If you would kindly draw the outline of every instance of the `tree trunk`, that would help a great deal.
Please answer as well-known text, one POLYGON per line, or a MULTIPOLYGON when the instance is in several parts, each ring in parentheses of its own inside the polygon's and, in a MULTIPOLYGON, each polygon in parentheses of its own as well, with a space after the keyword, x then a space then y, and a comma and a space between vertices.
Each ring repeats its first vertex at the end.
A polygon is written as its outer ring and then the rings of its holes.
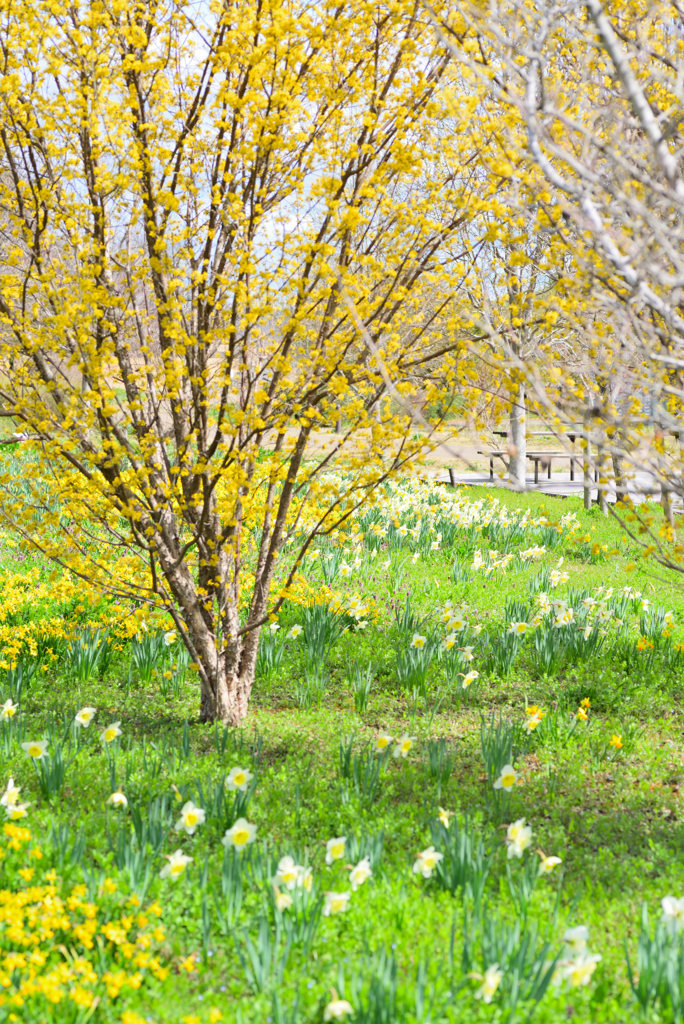
POLYGON ((515 392, 511 392, 511 402, 510 425, 511 438, 509 448, 510 453, 509 472, 509 478, 510 482, 523 488, 526 486, 526 397, 524 383, 519 383, 515 392))
POLYGON ((613 473, 615 482, 616 497, 619 501, 624 498, 626 493, 625 483, 623 473, 623 459, 621 455, 614 452, 612 456, 613 473))
POLYGON ((218 652, 213 636, 207 633, 200 637, 192 637, 197 654, 201 687, 200 722, 219 721, 226 725, 238 726, 246 716, 255 676, 257 651, 260 629, 254 629, 247 634, 243 643, 237 640, 227 644, 224 650, 218 652))

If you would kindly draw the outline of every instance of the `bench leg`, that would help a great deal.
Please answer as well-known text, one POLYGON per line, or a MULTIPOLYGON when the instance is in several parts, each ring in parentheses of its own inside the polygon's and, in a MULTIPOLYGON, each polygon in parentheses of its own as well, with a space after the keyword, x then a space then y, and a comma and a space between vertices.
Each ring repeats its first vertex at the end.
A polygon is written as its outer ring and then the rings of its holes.
POLYGON ((548 473, 547 475, 549 480, 551 479, 552 467, 552 461, 553 460, 549 459, 548 466, 548 473))
POLYGON ((571 455, 570 460, 570 480, 574 482, 574 459, 571 455))
POLYGON ((538 484, 538 480, 539 460, 537 459, 534 460, 535 467, 534 476, 534 480, 535 484, 538 484))
POLYGON ((492 482, 494 477, 493 468, 493 458, 490 458, 489 462, 490 466, 490 480, 492 480, 492 482))

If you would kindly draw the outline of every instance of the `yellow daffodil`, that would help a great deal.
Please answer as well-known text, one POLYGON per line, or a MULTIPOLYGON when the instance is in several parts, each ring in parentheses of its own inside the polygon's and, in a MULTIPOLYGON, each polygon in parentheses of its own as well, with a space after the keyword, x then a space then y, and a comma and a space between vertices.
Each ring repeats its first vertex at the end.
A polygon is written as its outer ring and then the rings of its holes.
POLYGON ((115 741, 118 737, 122 735, 122 731, 120 728, 120 722, 114 722, 107 726, 102 733, 101 738, 104 743, 109 744, 115 741))
POLYGON ((27 816, 28 808, 30 805, 27 803, 22 804, 16 803, 5 807, 6 817, 11 821, 19 820, 27 816))
POLYGON ((242 817, 237 820, 231 828, 226 831, 222 840, 222 844, 227 847, 231 846, 240 851, 255 841, 257 831, 256 826, 242 817))
POLYGON ((18 704, 14 704, 11 699, 7 699, 0 708, 0 717, 3 721, 7 721, 14 717, 19 706, 18 704))
POLYGON ((508 792, 514 787, 519 776, 512 765, 508 764, 502 768, 499 776, 493 785, 494 789, 503 789, 508 792))
POLYGON ((87 728, 96 714, 96 709, 91 707, 85 707, 77 712, 74 719, 76 724, 85 728, 87 728))
POLYGON ((47 756, 48 740, 26 742, 21 744, 22 749, 26 752, 27 756, 35 760, 39 760, 47 756))
POLYGON ((580 706, 588 710, 591 706, 591 702, 589 698, 585 698, 580 702, 580 706))
POLYGON ((231 792, 237 790, 242 792, 246 792, 254 775, 248 769, 235 767, 230 772, 226 780, 226 788, 231 792))
POLYGON ((202 808, 198 808, 193 801, 187 801, 181 809, 181 815, 175 826, 175 831, 183 831, 189 835, 193 835, 199 825, 204 824, 206 816, 205 812, 202 808))
POLYGON ((186 855, 180 850, 176 850, 174 853, 164 855, 167 859, 169 863, 162 868, 160 872, 160 878, 164 879, 169 878, 173 881, 177 880, 184 872, 186 867, 193 859, 191 856, 186 855))
POLYGON ((399 757, 406 758, 408 754, 411 750, 415 741, 416 737, 409 736, 408 734, 403 734, 397 741, 393 751, 393 757, 399 757))
POLYGON ((583 721, 588 721, 588 715, 587 710, 583 707, 579 707, 576 716, 578 720, 583 721))
POLYGON ((530 709, 527 709, 528 718, 524 724, 524 727, 530 732, 534 731, 541 723, 545 713, 541 709, 537 708, 534 713, 530 714, 530 709))
POLYGON ((325 893, 325 898, 323 910, 323 916, 331 916, 346 911, 352 894, 348 892, 340 893, 331 891, 325 893))
POLYGON ((609 744, 617 749, 622 748, 623 744, 621 734, 613 734, 609 744))
POLYGON ((344 856, 346 843, 346 837, 339 837, 328 840, 326 844, 326 853, 325 862, 329 865, 335 861, 340 859, 344 856))
POLYGON ((423 878, 427 879, 431 877, 438 863, 442 860, 444 855, 440 852, 436 851, 432 845, 425 850, 419 853, 417 856, 412 869, 413 873, 422 875, 423 878))
POLYGON ((373 875, 370 865, 370 859, 367 857, 361 860, 350 872, 350 884, 353 893, 373 875))

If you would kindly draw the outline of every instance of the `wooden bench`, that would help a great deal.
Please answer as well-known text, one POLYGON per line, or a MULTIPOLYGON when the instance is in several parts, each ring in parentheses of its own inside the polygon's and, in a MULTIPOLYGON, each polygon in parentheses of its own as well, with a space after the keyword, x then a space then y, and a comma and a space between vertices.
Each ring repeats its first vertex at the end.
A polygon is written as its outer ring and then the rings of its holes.
MULTIPOLYGON (((539 463, 548 464, 548 479, 551 479, 552 463, 553 458, 569 459, 570 463, 570 480, 574 481, 574 462, 582 459, 573 453, 568 453, 557 449, 546 451, 527 451, 525 457, 534 461, 534 482, 539 483, 539 463)), ((490 480, 494 479, 493 463, 495 458, 501 458, 510 457, 508 450, 492 450, 488 451, 478 450, 478 454, 483 454, 489 458, 490 474, 490 480)))

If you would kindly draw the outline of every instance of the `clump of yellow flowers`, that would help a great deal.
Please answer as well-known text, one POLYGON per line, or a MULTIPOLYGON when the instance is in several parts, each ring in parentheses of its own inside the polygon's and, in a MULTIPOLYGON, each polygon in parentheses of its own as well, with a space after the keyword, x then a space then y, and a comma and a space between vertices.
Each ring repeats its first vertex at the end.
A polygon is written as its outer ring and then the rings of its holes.
POLYGON ((12 1020, 23 1020, 22 1007, 29 1011, 32 1019, 44 1021, 63 1020, 68 1002, 84 1009, 118 997, 123 990, 138 990, 151 975, 163 982, 168 972, 159 959, 158 950, 165 937, 160 923, 161 907, 155 903, 143 909, 136 897, 122 895, 113 879, 104 879, 96 894, 97 902, 90 902, 86 885, 63 886, 54 870, 41 870, 42 851, 31 843, 31 831, 7 821, 0 837, 0 852, 7 888, 0 890, 0 1005, 12 1020))

